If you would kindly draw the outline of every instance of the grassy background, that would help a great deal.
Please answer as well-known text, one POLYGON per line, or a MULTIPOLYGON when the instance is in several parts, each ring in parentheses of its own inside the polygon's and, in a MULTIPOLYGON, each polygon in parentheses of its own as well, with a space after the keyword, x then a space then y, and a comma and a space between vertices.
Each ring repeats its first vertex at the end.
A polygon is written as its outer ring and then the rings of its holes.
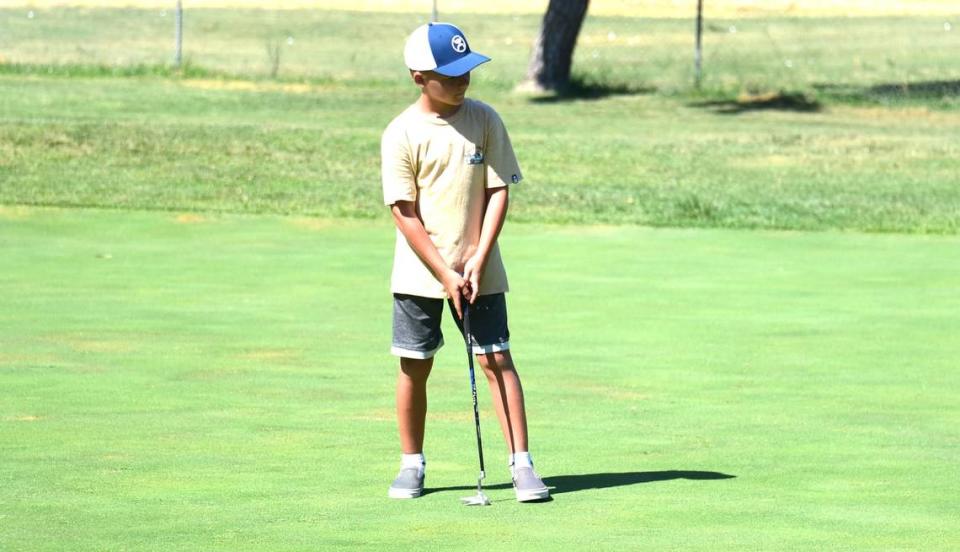
MULTIPOLYGON (((893 15, 945 15, 956 14, 956 4, 951 0, 874 0, 868 4, 858 0, 768 0, 761 3, 754 0, 715 0, 702 6, 707 17, 759 17, 780 14, 795 16, 856 16, 871 17, 893 15)), ((433 8, 431 0, 275 0, 270 3, 270 10, 330 10, 376 12, 427 13, 433 8)), ((696 8, 696 0, 600 0, 590 4, 590 15, 638 17, 678 17, 691 16, 696 8)), ((478 3, 467 0, 438 0, 437 4, 441 15, 458 14, 465 12, 491 14, 543 14, 549 0, 490 0, 478 3)), ((75 7, 94 7, 170 9, 169 0, 7 0, 6 6, 29 9, 75 7)), ((257 0, 189 0, 183 3, 187 9, 202 8, 259 9, 264 5, 257 0)))
MULTIPOLYGON (((871 95, 869 87, 941 81, 949 83, 960 79, 960 69, 951 55, 960 45, 960 11, 954 16, 801 17, 781 14, 761 18, 728 16, 707 18, 704 31, 704 86, 708 91, 735 92, 747 89, 800 91, 826 97, 839 85, 849 94, 871 95)), ((411 29, 427 21, 430 13, 367 13, 333 10, 256 10, 188 9, 185 16, 184 54, 193 67, 246 77, 267 77, 273 68, 267 45, 280 45, 280 78, 349 81, 401 81, 407 78, 402 63, 402 43, 411 29)), ((25 11, 21 9, 0 9, 0 59, 7 64, 50 65, 86 65, 115 67, 167 65, 173 57, 173 22, 170 10, 70 8, 25 11)), ((672 16, 642 17, 588 15, 575 52, 574 70, 584 79, 669 93, 689 90, 693 75, 693 24, 690 13, 678 10, 672 16)), ((523 77, 531 45, 542 21, 539 14, 490 15, 457 12, 449 15, 466 30, 474 47, 496 59, 481 70, 484 80, 508 91, 523 77)), ((922 100, 935 100, 956 108, 956 85, 939 90, 916 89, 922 100)), ((881 101, 905 95, 882 89, 872 91, 873 100, 881 101)))
MULTIPOLYGON (((462 16, 476 48, 496 58, 477 72, 472 93, 497 107, 508 124, 528 180, 517 190, 511 218, 525 222, 612 223, 676 226, 956 233, 960 217, 958 88, 960 68, 951 58, 960 33, 944 30, 944 17, 713 20, 708 34, 705 89, 698 93, 689 88, 689 20, 588 17, 576 60, 580 97, 533 100, 510 92, 522 75, 537 16, 462 16)), ((30 20, 19 10, 3 11, 5 63, 0 69, 0 202, 10 204, 273 213, 373 218, 386 216, 379 203, 378 140, 385 123, 413 100, 415 91, 397 60, 404 35, 424 18, 417 14, 364 14, 336 11, 190 10, 187 45, 190 63, 182 75, 168 68, 170 17, 157 11, 83 9, 42 9, 30 20), (276 39, 283 48, 278 79, 270 79, 265 43, 276 39)))
POLYGON ((514 503, 486 391, 481 392, 493 508, 463 509, 477 470, 465 370, 451 323, 432 383, 427 446, 430 494, 412 503, 383 498, 397 465, 387 283, 394 231, 379 200, 378 140, 385 123, 416 97, 398 60, 402 39, 426 14, 295 10, 188 10, 185 69, 170 69, 172 15, 159 9, 0 8, 0 474, 0 550, 287 550, 345 548, 554 548, 951 550, 960 545, 955 519, 958 433, 958 223, 960 219, 957 24, 939 0, 927 15, 899 8, 880 17, 756 17, 756 10, 707 17, 705 89, 691 90, 691 15, 623 18, 591 12, 577 50, 575 95, 534 99, 513 94, 539 21, 534 9, 515 15, 458 15, 475 48, 496 58, 476 73, 472 93, 498 107, 509 127, 528 180, 513 192, 510 221, 501 239, 511 277, 511 327, 530 408, 533 451, 556 499, 533 506, 514 503), (281 47, 277 77, 272 79, 267 45, 281 47))
POLYGON ((0 271, 0 542, 2 550, 191 550, 408 549, 413 546, 476 549, 583 547, 598 549, 955 549, 960 539, 954 519, 958 483, 958 311, 956 237, 520 225, 507 226, 502 239, 514 290, 510 297, 515 350, 530 405, 532 444, 539 468, 555 488, 551 503, 524 506, 514 502, 486 389, 481 389, 492 508, 470 510, 457 502, 471 491, 476 465, 466 368, 450 322, 432 381, 427 447, 431 492, 416 502, 388 501, 384 492, 396 469, 392 362, 385 350, 389 337, 388 272, 393 233, 389 223, 291 217, 165 214, 4 207, 0 211, 0 241, 7 270, 0 271))

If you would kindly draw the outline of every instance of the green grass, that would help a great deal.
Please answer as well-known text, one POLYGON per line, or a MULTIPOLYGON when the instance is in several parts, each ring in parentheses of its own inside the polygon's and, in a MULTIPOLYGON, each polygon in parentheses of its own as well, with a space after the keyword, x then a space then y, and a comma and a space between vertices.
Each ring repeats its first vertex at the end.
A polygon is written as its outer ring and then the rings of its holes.
POLYGON ((535 549, 770 550, 954 550, 960 545, 954 499, 960 492, 958 391, 960 172, 957 35, 939 17, 709 20, 704 90, 690 90, 690 20, 590 17, 576 54, 577 96, 534 101, 510 92, 522 75, 537 16, 458 16, 475 48, 496 58, 476 73, 472 93, 497 107, 507 122, 527 180, 512 192, 510 222, 500 237, 514 292, 509 295, 514 350, 528 398, 533 453, 555 496, 551 503, 519 506, 513 499, 486 389, 481 391, 492 508, 463 508, 457 499, 471 493, 477 469, 466 367, 451 324, 432 379, 427 448, 430 492, 417 502, 391 502, 383 496, 397 466, 388 282, 394 230, 380 201, 378 137, 388 121, 415 98, 398 59, 403 36, 425 18, 417 15, 188 9, 185 69, 169 67, 172 17, 157 10, 58 10, 0 10, 0 485, 0 550, 74 550, 535 549), (268 43, 284 45, 277 79, 269 78, 268 43))
POLYGON ((354 548, 558 549, 741 550, 745 549, 952 550, 960 543, 955 517, 960 380, 955 369, 959 350, 958 237, 641 228, 636 227, 507 225, 502 242, 514 292, 509 295, 514 351, 528 396, 533 452, 548 483, 556 486, 552 503, 522 506, 513 501, 486 389, 480 389, 492 508, 463 508, 477 470, 465 361, 449 320, 444 325, 448 340, 432 377, 427 446, 430 493, 415 502, 391 502, 383 496, 397 464, 387 286, 393 234, 389 221, 340 221, 299 217, 209 215, 6 207, 0 210, 0 237, 6 270, 0 271, 0 544, 2 550, 286 550, 354 548))
MULTIPOLYGON (((952 54, 960 44, 956 18, 932 17, 848 17, 828 18, 782 17, 707 20, 704 32, 705 88, 722 91, 798 89, 811 92, 833 86, 860 88, 909 82, 957 81, 960 71, 952 54)), ((272 64, 267 45, 281 44, 280 77, 392 81, 405 78, 401 62, 402 43, 409 30, 426 21, 429 14, 385 14, 321 10, 242 10, 192 9, 186 7, 184 51, 192 65, 228 73, 262 77, 270 74, 272 64)), ((1 10, 0 56, 9 64, 130 66, 170 64, 173 54, 173 23, 170 9, 88 9, 36 10, 31 20, 23 9, 1 10)), ((646 85, 667 93, 686 92, 692 81, 693 33, 692 12, 677 9, 675 19, 587 16, 575 55, 575 70, 583 76, 615 84, 646 85)), ((445 14, 466 29, 475 47, 493 56, 496 62, 483 68, 487 80, 509 90, 523 75, 531 44, 542 20, 538 15, 480 15, 450 11, 445 14)), ((950 93, 932 100, 946 107, 957 108, 956 84, 950 93)))
MULTIPOLYGON (((690 90, 688 20, 588 17, 575 60, 578 97, 536 101, 510 92, 523 73, 537 16, 458 16, 476 46, 496 59, 476 72, 472 94, 493 104, 505 117, 528 181, 514 192, 513 220, 535 222, 928 233, 957 233, 960 208, 957 90, 960 72, 950 56, 959 34, 945 30, 943 18, 790 18, 708 22, 705 89, 690 90)), ((424 17, 416 14, 364 14, 319 10, 296 11, 188 10, 187 64, 181 72, 169 67, 170 14, 155 10, 40 9, 31 20, 18 10, 5 10, 0 57, 0 203, 16 204, 384 218, 379 189, 379 135, 388 121, 414 99, 415 90, 399 61, 403 36, 424 17), (283 49, 278 79, 270 79, 266 43, 280 39, 283 49)))
MULTIPOLYGON (((592 101, 537 103, 495 89, 478 76, 474 94, 498 107, 507 123, 528 181, 515 191, 514 220, 531 222, 622 223, 651 225, 956 233, 960 216, 960 190, 956 185, 960 152, 955 136, 960 120, 957 113, 837 107, 818 113, 764 110, 728 115, 657 95, 627 95, 592 101)), ((0 78, 0 203, 299 214, 369 218, 386 216, 379 197, 379 136, 386 123, 412 100, 414 91, 409 84, 369 85, 354 83, 306 84, 301 92, 284 91, 282 84, 239 81, 253 89, 230 90, 233 81, 150 78, 66 78, 17 75, 0 78)))

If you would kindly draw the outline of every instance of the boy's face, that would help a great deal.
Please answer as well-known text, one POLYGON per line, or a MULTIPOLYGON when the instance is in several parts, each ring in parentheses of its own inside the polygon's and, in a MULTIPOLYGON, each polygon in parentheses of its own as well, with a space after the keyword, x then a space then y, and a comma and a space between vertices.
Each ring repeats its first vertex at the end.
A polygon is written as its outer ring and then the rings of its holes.
POLYGON ((454 77, 448 77, 432 71, 413 71, 413 78, 424 94, 433 102, 451 106, 459 106, 464 102, 466 91, 470 83, 470 72, 454 77))

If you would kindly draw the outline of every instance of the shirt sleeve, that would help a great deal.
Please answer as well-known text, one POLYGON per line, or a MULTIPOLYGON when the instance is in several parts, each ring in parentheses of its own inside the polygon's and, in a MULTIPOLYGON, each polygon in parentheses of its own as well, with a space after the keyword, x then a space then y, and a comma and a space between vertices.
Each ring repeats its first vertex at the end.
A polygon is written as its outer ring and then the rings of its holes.
POLYGON ((492 188, 502 187, 521 182, 523 177, 506 128, 501 118, 491 107, 487 121, 487 130, 485 150, 486 168, 486 188, 492 188))
POLYGON ((417 188, 415 170, 411 157, 409 145, 403 132, 392 124, 384 132, 381 142, 381 175, 384 205, 392 205, 398 201, 417 201, 417 188))

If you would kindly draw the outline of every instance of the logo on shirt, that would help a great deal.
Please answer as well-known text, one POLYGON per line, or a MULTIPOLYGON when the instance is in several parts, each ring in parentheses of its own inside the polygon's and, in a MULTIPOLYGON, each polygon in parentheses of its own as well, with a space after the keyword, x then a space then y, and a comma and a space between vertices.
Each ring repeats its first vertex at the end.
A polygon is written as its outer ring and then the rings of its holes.
POLYGON ((460 35, 455 35, 451 40, 451 46, 456 52, 461 53, 465 52, 467 48, 467 44, 465 38, 460 35))
POLYGON ((472 156, 467 157, 467 161, 469 165, 478 165, 484 163, 484 155, 482 150, 480 147, 476 147, 475 151, 472 156))
POLYGON ((519 181, 519 175, 515 174, 511 177, 512 183, 517 184, 519 181))

